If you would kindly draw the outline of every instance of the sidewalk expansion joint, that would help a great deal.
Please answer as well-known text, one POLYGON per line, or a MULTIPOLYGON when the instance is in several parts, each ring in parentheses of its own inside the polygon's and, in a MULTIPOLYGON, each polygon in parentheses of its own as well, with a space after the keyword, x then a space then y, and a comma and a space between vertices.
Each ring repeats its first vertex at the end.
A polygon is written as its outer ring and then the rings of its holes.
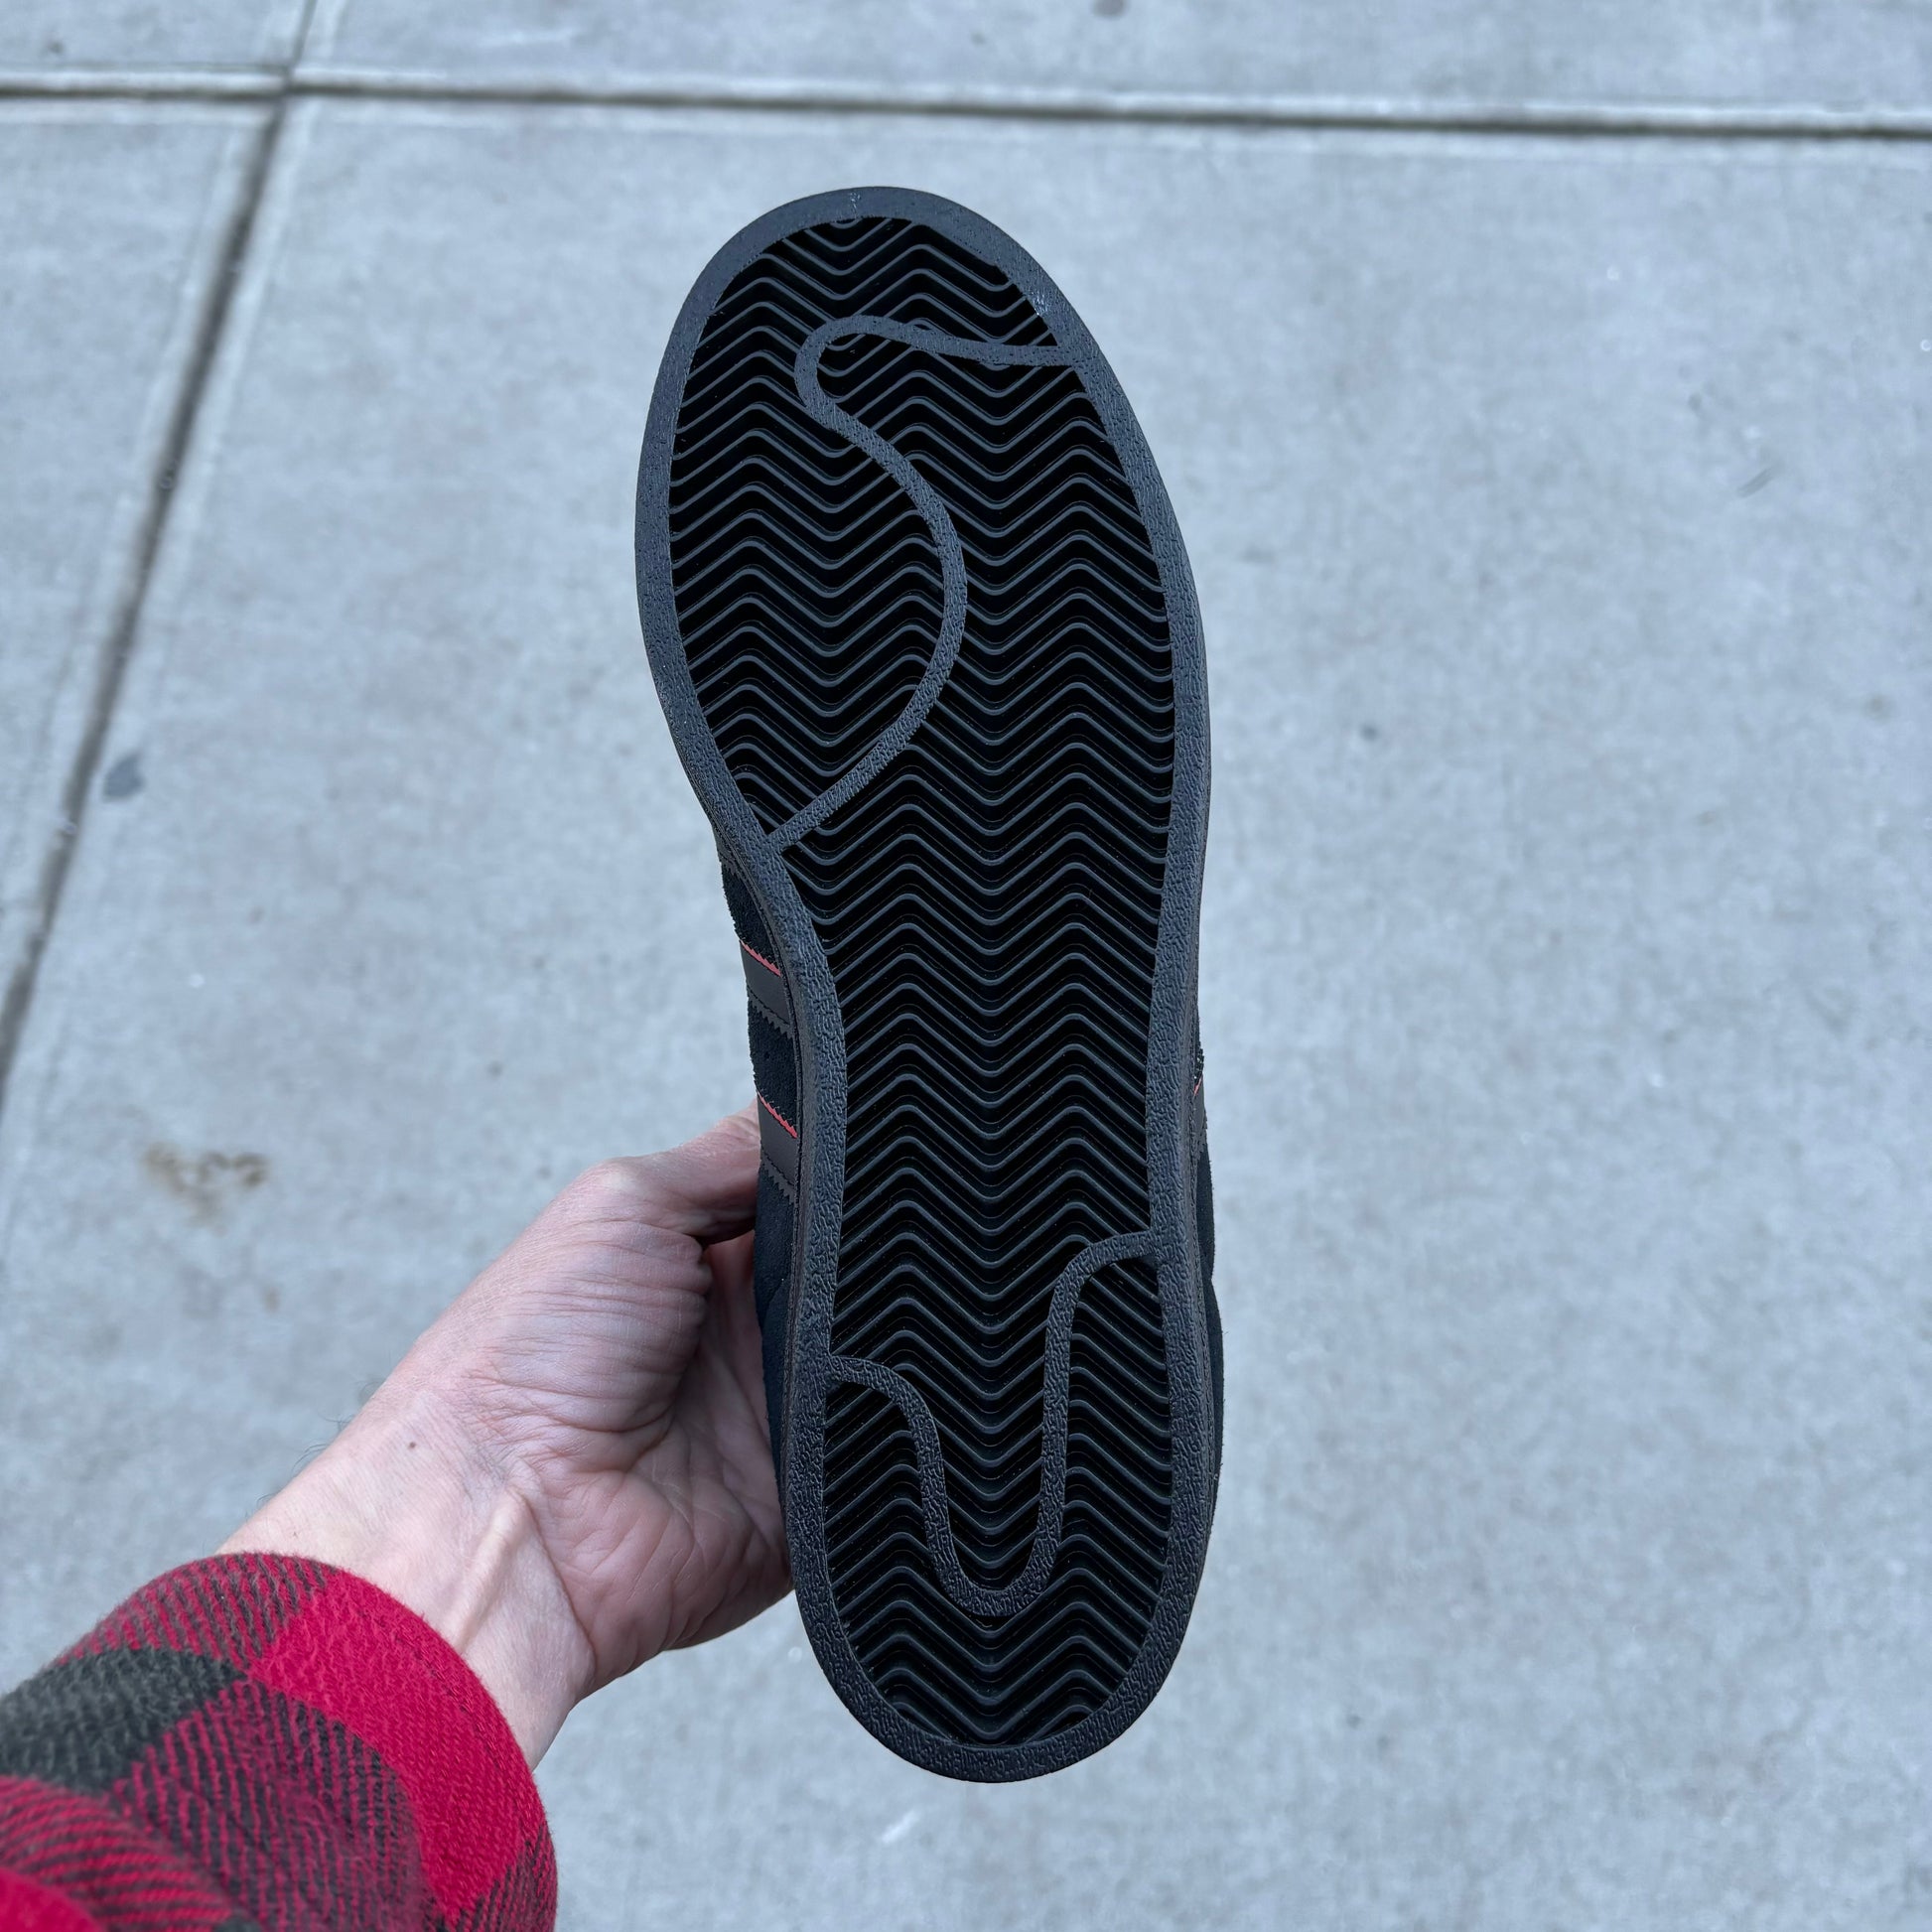
POLYGON ((45 954, 54 931, 139 627, 151 579, 191 447, 200 406, 222 335, 286 113, 285 96, 261 122, 228 223, 149 488, 128 571, 102 647, 93 698, 64 785, 55 835, 43 859, 32 917, 16 967, 0 1002, 0 1109, 4 1102, 45 954))
POLYGON ((548 108, 681 109, 1071 122, 1212 129, 1746 141, 1932 141, 1932 107, 1830 106, 1812 103, 1602 102, 1293 96, 1258 97, 1037 89, 879 88, 787 81, 606 82, 540 74, 489 78, 308 64, 289 72, 271 69, 77 69, 50 72, 0 69, 0 101, 29 99, 216 102, 317 98, 413 105, 548 108))

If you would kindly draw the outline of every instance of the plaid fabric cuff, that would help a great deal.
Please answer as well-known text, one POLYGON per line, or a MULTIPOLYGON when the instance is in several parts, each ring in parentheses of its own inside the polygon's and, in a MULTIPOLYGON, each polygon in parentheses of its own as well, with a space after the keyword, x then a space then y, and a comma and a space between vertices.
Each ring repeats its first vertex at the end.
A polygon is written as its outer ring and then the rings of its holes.
POLYGON ((416 1614, 357 1577, 296 1558, 245 1554, 192 1564, 152 1582, 46 1669, 0 1701, 0 1928, 96 1926, 134 1932, 212 1932, 212 1928, 433 1927, 454 1932, 541 1932, 555 1920, 555 1861, 536 1788, 503 1716, 462 1658, 416 1614))

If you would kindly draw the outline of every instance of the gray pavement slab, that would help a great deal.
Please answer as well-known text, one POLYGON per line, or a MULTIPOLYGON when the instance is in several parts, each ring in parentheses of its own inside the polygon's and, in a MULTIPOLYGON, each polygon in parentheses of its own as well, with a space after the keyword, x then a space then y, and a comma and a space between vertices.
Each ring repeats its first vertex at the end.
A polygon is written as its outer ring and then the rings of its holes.
POLYGON ((673 0, 643 8, 619 0, 476 0, 465 8, 425 7, 412 0, 320 0, 306 50, 309 66, 487 81, 531 80, 598 88, 672 84, 906 91, 942 97, 977 94, 1201 97, 1240 102, 1486 103, 1505 110, 1526 102, 1932 107, 1932 13, 1891 0, 1849 0, 1829 8, 1783 0, 1593 0, 1551 7, 1532 0, 1398 0, 1370 7, 1339 0, 1288 9, 1269 0, 992 0, 966 9, 894 0, 821 0, 775 7, 766 0, 673 0))
POLYGON ((295 55, 306 0, 10 0, 0 14, 0 79, 12 74, 49 78, 76 72, 206 68, 266 69, 285 64, 295 55))
POLYGON ((153 515, 167 434, 207 311, 259 120, 255 113, 224 109, 18 103, 0 111, 0 362, 6 394, 5 458, 0 463, 0 989, 11 980, 37 922, 45 867, 65 833, 64 790, 91 715, 103 661, 132 590, 144 527, 153 515))
POLYGON ((1925 518, 1932 468, 1931 157, 1912 147, 1213 133, 949 120, 306 105, 288 127, 107 754, 142 757, 143 790, 91 808, 0 1133, 0 1679, 20 1673, 154 1568, 207 1550, 345 1417, 463 1279, 580 1165, 685 1135, 746 1093, 741 994, 705 831, 654 712, 631 608, 628 495, 649 383, 677 301, 719 240, 769 203, 857 178, 916 182, 979 206, 1046 260, 1114 359, 1168 477, 1203 594, 1218 737, 1202 996, 1229 1355, 1228 1466, 1196 1623, 1165 1695, 1107 1753, 1036 1785, 961 1788, 897 1763, 842 1714, 783 1607, 705 1650, 661 1659, 577 1714, 544 1768, 570 1926, 1333 1927, 1906 1928, 1932 1905, 1927 1147, 1932 708, 1925 518))

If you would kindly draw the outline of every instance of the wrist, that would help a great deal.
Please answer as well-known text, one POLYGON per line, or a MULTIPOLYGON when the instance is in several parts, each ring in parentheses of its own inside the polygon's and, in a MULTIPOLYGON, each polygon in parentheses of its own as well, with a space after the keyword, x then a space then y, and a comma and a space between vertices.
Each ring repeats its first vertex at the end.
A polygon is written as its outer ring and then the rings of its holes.
POLYGON ((534 1766, 593 1678, 593 1654, 543 1544, 533 1511, 513 1482, 476 1453, 471 1436, 433 1398, 421 1392, 388 1401, 386 1389, 310 1464, 227 1540, 222 1552, 259 1551, 305 1556, 360 1576, 422 1617, 468 1662, 500 1708, 528 1762, 534 1766))

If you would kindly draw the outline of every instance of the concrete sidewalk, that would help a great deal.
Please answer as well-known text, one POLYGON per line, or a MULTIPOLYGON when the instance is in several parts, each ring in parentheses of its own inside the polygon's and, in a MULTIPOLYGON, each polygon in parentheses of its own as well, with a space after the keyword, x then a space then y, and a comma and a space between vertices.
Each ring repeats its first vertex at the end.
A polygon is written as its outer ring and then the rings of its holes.
POLYGON ((581 1165, 683 1136, 744 1097, 743 1006, 707 832, 662 733, 635 629, 628 500, 648 387, 678 300, 719 241, 772 202, 862 179, 953 194, 1015 231, 1080 306, 1142 415, 1193 553, 1211 649, 1217 786, 1202 974, 1230 1372, 1227 1478, 1197 1620, 1168 1691, 1117 1746, 1027 1787, 950 1786, 883 1753, 820 1681, 790 1607, 607 1691, 578 1715, 544 1767, 571 1928, 811 1926, 1907 1928, 1932 1915, 1932 1522, 1928 1486, 1932 912, 1932 26, 1909 8, 1403 6, 1321 12, 1292 41, 1274 8, 981 9, 680 7, 480 5, 93 4, 29 0, 0 23, 0 351, 11 431, 0 467, 0 1684, 18 1678, 145 1575, 209 1548, 342 1422, 466 1277, 581 1165))

